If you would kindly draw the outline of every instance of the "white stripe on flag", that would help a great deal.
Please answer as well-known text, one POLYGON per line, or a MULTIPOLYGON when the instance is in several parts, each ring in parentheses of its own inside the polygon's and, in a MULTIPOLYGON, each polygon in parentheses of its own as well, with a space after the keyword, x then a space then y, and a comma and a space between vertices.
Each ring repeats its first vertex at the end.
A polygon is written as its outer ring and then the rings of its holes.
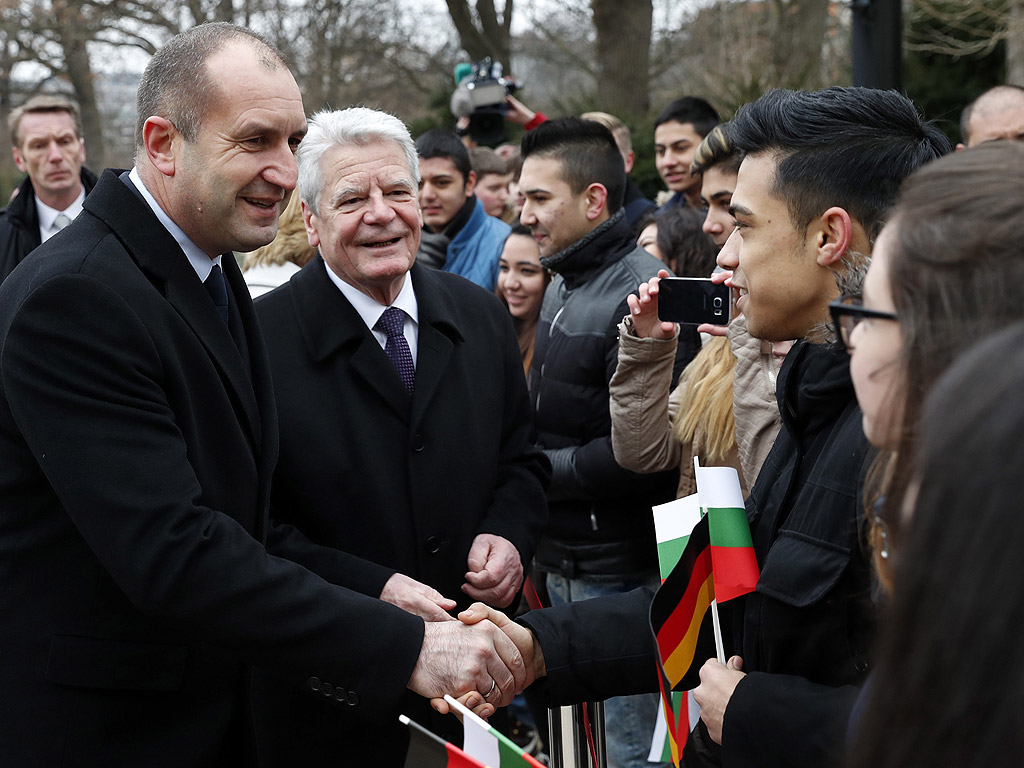
POLYGON ((745 504, 736 469, 731 467, 699 467, 695 469, 700 505, 705 510, 713 508, 744 508, 745 504))

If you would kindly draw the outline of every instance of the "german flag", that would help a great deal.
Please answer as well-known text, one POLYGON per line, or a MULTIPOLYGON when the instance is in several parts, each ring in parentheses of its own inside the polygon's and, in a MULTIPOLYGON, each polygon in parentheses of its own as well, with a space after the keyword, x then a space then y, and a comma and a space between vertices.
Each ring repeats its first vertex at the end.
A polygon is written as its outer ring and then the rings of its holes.
POLYGON ((656 637, 661 664, 671 689, 676 689, 693 662, 702 621, 711 603, 715 598, 708 519, 705 515, 695 526, 677 565, 661 585, 652 602, 650 613, 651 628, 656 637))
POLYGON ((403 715, 398 719, 410 729, 410 744, 405 763, 405 768, 488 768, 484 764, 466 754, 463 750, 451 743, 447 742, 403 715))
POLYGON ((677 715, 672 700, 672 691, 680 687, 684 677, 693 664, 703 620, 715 596, 708 519, 705 515, 694 527, 676 566, 664 581, 653 599, 650 612, 650 623, 657 642, 659 654, 659 681, 667 719, 671 758, 677 766, 688 734, 688 719, 677 715))

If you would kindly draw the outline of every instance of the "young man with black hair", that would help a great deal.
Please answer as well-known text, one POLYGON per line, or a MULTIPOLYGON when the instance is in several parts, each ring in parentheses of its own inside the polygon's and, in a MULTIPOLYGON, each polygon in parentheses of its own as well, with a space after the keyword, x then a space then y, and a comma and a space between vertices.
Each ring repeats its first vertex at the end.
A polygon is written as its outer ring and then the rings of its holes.
POLYGON ((441 129, 431 129, 417 139, 416 148, 420 158, 420 174, 419 201, 423 218, 423 228, 416 261, 422 265, 460 275, 493 292, 496 284, 499 256, 510 229, 509 225, 487 214, 474 192, 478 177, 472 169, 467 148, 454 133, 441 129))
POLYGON ((719 115, 707 101, 698 97, 686 96, 672 102, 663 109, 656 119, 654 132, 656 167, 665 184, 673 194, 665 206, 688 205, 699 209, 701 184, 699 177, 693 177, 689 170, 696 150, 702 140, 720 121, 719 115))
MULTIPOLYGON (((861 533, 864 506, 859 490, 869 451, 849 373, 849 356, 829 340, 828 303, 843 294, 859 293, 872 245, 906 175, 952 149, 941 131, 922 120, 912 103, 896 92, 856 88, 831 88, 816 92, 775 91, 740 109, 728 126, 732 143, 744 156, 730 206, 737 223, 718 260, 728 270, 751 335, 774 342, 798 338, 780 372, 777 388, 783 426, 746 502, 760 575, 756 591, 720 605, 726 648, 735 654, 725 666, 712 658, 701 666, 695 695, 702 717, 688 744, 684 763, 690 768, 703 765, 820 767, 839 764, 857 686, 865 680, 875 620, 870 569, 861 533)), ((530 638, 510 630, 534 675, 546 670, 552 700, 558 703, 656 687, 655 675, 644 670, 656 651, 646 623, 651 595, 639 590, 612 600, 529 613, 521 620, 532 632, 530 638), (631 631, 588 633, 589 628, 611 625, 631 631)), ((657 320, 657 284, 651 280, 629 301, 638 335, 669 338, 675 329, 657 320)))
MULTIPOLYGON (((626 297, 639 282, 654 276, 665 265, 636 245, 622 207, 626 180, 624 164, 611 132, 601 124, 576 118, 547 121, 524 136, 520 193, 526 198, 521 218, 539 244, 543 266, 556 273, 544 295, 530 377, 537 443, 552 462, 554 474, 549 491, 549 527, 535 557, 538 568, 547 574, 547 587, 553 603, 559 604, 657 584, 657 562, 650 506, 673 499, 678 472, 639 475, 624 470, 615 463, 610 441, 609 382, 616 365, 617 324, 627 312, 626 297)), ((649 695, 635 699, 611 699, 606 705, 610 765, 645 767, 658 708, 657 697, 649 695)), ((679 344, 674 365, 677 375, 699 347, 699 337, 692 331, 679 344)))

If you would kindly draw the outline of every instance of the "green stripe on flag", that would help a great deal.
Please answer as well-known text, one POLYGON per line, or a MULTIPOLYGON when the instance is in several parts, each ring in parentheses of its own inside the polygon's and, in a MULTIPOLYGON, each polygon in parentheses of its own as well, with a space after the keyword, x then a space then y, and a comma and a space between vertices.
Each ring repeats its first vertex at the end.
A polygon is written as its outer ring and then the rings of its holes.
POLYGON ((712 547, 752 547, 752 540, 745 509, 741 508, 710 508, 708 512, 710 541, 712 547))

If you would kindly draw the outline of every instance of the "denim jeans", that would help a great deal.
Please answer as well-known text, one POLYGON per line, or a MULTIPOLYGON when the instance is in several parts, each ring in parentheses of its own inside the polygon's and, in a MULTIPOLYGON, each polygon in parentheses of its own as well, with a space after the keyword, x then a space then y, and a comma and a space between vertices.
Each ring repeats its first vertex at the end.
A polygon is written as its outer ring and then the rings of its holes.
MULTIPOLYGON (((642 694, 608 699, 605 703, 606 742, 609 768, 671 768, 670 763, 649 763, 648 757, 659 708, 659 694, 642 694)), ((610 582, 597 582, 566 578, 549 572, 546 581, 551 605, 557 605, 601 596, 626 592, 642 586, 657 587, 660 581, 654 572, 648 578, 610 582)))

